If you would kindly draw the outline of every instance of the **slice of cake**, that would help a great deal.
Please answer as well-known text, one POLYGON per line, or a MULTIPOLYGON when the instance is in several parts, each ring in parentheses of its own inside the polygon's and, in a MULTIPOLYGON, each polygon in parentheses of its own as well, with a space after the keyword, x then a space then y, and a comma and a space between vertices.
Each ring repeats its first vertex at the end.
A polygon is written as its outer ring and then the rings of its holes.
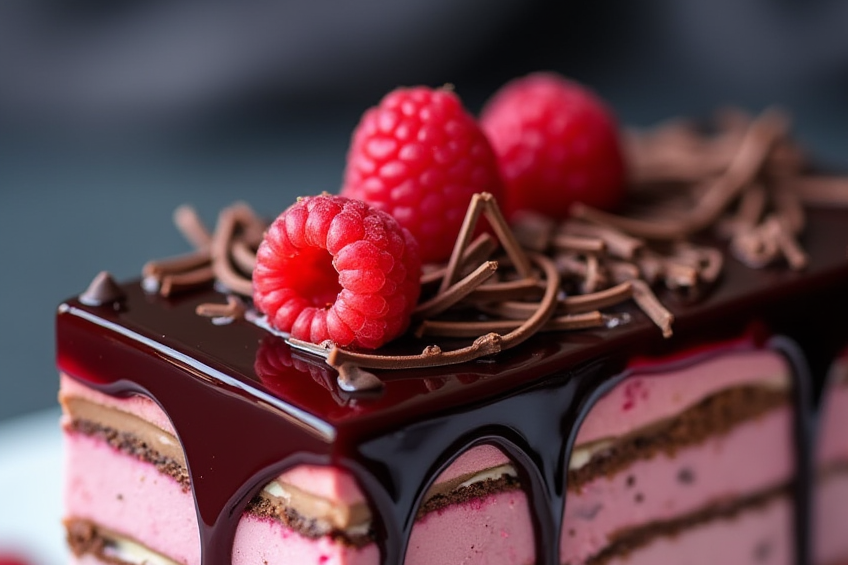
MULTIPOLYGON (((491 194, 475 194, 450 251, 438 233, 426 252, 447 260, 419 269, 416 242, 391 216, 359 201, 330 195, 301 198, 269 226, 241 204, 224 211, 210 233, 189 209, 181 209, 176 220, 197 249, 186 256, 148 263, 142 279, 118 284, 104 272, 84 293, 61 304, 57 316, 57 352, 67 457, 65 523, 75 564, 153 564, 542 565, 622 563, 803 563, 809 561, 812 482, 811 400, 848 340, 848 328, 823 324, 823 313, 848 312, 848 209, 802 206, 802 198, 826 195, 834 180, 810 176, 779 115, 767 112, 755 119, 727 117, 717 133, 677 124, 627 141, 632 190, 623 215, 575 204, 568 219, 554 221, 511 208, 508 226, 491 194)), ((416 167, 390 160, 403 155, 415 162, 427 152, 368 135, 409 131, 407 119, 455 114, 453 95, 417 91, 396 96, 353 152, 359 167, 349 191, 379 192, 386 179, 357 182, 377 169, 397 179, 416 167), (436 100, 426 113, 408 110, 436 100)), ((480 159, 449 174, 492 182, 492 175, 472 172, 492 161, 470 122, 458 118, 416 140, 453 139, 432 162, 450 161, 463 146, 480 159)), ((823 439, 827 484, 835 492, 842 488, 838 442, 823 439)), ((403 207, 400 217, 457 208, 447 189, 437 199, 403 207)), ((419 181, 449 172, 426 166, 419 181)), ((401 183, 403 202, 421 187, 401 183)), ((441 222, 421 221, 419 239, 441 222)))

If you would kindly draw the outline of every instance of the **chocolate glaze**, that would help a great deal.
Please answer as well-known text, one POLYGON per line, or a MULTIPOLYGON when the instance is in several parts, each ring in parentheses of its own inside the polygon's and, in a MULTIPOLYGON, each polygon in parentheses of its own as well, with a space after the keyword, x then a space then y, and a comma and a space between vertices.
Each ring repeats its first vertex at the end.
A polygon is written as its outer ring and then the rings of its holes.
POLYGON ((224 301, 212 288, 169 299, 145 293, 137 281, 123 286, 126 297, 121 310, 90 307, 75 298, 60 305, 57 320, 57 351, 59 369, 103 392, 119 396, 140 393, 150 396, 169 414, 185 450, 199 521, 204 565, 229 564, 235 527, 246 504, 268 481, 288 467, 302 463, 337 465, 353 473, 371 502, 382 564, 402 564, 419 503, 435 478, 465 449, 484 442, 501 447, 514 461, 528 493, 535 530, 537 564, 558 565, 567 463, 580 423, 597 399, 630 373, 675 363, 674 353, 700 347, 706 356, 732 348, 775 347, 786 354, 795 370, 799 475, 796 500, 799 562, 806 562, 809 469, 808 436, 811 393, 819 390, 829 363, 848 340, 848 259, 848 211, 812 210, 803 242, 811 257, 808 269, 800 274, 779 268, 753 271, 729 259, 723 278, 708 297, 697 303, 676 302, 662 295, 676 319, 674 337, 666 340, 649 320, 632 308, 632 322, 614 329, 538 335, 525 344, 495 357, 452 367, 380 374, 387 384, 381 395, 352 397, 337 388, 334 372, 316 360, 291 352, 283 340, 242 319, 220 327, 194 313, 198 304, 224 301), (703 349, 710 341, 723 345, 703 349), (762 329, 750 331, 752 320, 762 329), (772 334, 787 336, 765 341, 772 334))

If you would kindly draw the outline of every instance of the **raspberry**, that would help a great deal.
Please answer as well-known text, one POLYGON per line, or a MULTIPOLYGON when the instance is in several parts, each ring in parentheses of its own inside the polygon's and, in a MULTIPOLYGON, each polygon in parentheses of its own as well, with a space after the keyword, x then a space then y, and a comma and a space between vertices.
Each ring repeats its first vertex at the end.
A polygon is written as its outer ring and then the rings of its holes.
POLYGON ((301 199, 281 214, 270 226, 258 250, 253 279, 255 306, 265 314, 272 326, 299 339, 319 343, 328 339, 340 346, 373 349, 400 335, 407 327, 420 291, 421 266, 416 240, 389 215, 362 202, 339 196, 325 194, 301 199))
POLYGON ((518 210, 532 210, 557 219, 565 218, 572 203, 576 201, 604 209, 614 208, 623 197, 625 168, 615 119, 596 95, 582 86, 551 73, 537 73, 515 80, 501 88, 485 106, 480 121, 498 157, 501 174, 506 185, 506 200, 504 207, 509 218, 518 210))
POLYGON ((450 90, 416 87, 408 89, 397 89, 385 96, 378 106, 367 111, 354 132, 348 157, 341 194, 366 201, 394 216, 419 242, 422 260, 427 263, 446 260, 450 255, 472 195, 479 192, 488 192, 499 198, 504 194, 494 154, 487 139, 473 117, 464 109, 458 97, 450 90))

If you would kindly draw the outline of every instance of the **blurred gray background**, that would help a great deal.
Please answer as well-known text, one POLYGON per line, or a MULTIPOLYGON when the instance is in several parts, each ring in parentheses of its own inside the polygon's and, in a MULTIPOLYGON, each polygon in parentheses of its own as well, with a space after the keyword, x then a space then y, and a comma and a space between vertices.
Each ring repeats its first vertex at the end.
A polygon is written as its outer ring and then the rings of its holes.
POLYGON ((265 216, 274 217, 298 195, 338 190, 349 136, 363 110, 397 85, 452 83, 474 113, 497 87, 514 76, 549 68, 589 84, 611 104, 625 124, 646 125, 676 114, 702 116, 729 102, 754 110, 777 102, 793 112, 798 137, 829 167, 848 167, 848 3, 835 0, 649 0, 645 1, 573 0, 567 2, 451 0, 316 2, 305 0, 254 2, 101 0, 5 0, 0 3, 0 295, 4 301, 0 323, 0 420, 54 406, 57 378, 54 367, 53 318, 58 302, 82 291, 97 272, 106 269, 121 278, 137 276, 144 261, 189 250, 170 220, 179 204, 193 203, 210 224, 222 206, 243 199, 265 216))

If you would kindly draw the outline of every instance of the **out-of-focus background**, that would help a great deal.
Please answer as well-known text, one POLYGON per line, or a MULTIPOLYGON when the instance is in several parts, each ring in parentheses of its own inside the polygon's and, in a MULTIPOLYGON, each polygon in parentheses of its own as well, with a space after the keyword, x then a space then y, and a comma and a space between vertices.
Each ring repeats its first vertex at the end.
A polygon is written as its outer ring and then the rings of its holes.
POLYGON ((349 136, 363 110, 397 85, 452 83, 473 112, 506 80, 538 69, 553 69, 590 85, 614 107, 623 124, 646 125, 676 114, 706 116, 719 105, 734 103, 755 111, 776 102, 793 112, 799 139, 828 165, 845 166, 848 142, 848 3, 831 0, 649 0, 645 1, 573 0, 569 2, 452 0, 321 2, 302 0, 263 2, 96 0, 6 0, 0 4, 0 260, 0 420, 56 405, 52 315, 64 297, 81 292, 96 273, 104 268, 121 278, 135 276, 145 261, 189 249, 171 222, 171 211, 181 203, 194 203, 210 224, 220 207, 244 199, 265 216, 275 216, 299 195, 338 190, 349 136))
POLYGON ((555 70, 589 85, 610 103, 624 124, 645 126, 674 115, 706 116, 719 105, 736 104, 753 111, 778 103, 795 115, 797 137, 826 167, 848 167, 848 3, 837 0, 577 0, 563 1, 409 0, 233 2, 210 0, 5 0, 0 3, 0 317, 0 487, 0 557, 19 550, 33 565, 64 562, 59 519, 59 450, 52 318, 61 299, 81 292, 100 269, 120 278, 135 277, 146 260, 189 250, 170 220, 175 206, 192 202, 210 224, 220 207, 244 199, 269 218, 277 215, 299 195, 338 190, 350 134, 362 112, 397 85, 451 83, 473 113, 506 80, 540 69, 555 70))

